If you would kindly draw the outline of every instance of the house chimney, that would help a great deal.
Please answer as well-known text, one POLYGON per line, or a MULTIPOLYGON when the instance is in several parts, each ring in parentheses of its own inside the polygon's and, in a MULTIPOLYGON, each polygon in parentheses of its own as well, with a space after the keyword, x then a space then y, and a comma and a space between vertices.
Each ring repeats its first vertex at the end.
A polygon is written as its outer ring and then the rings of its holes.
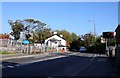
POLYGON ((63 37, 63 35, 60 35, 60 37, 63 37))
POLYGON ((54 35, 58 33, 56 32, 54 32, 54 35))

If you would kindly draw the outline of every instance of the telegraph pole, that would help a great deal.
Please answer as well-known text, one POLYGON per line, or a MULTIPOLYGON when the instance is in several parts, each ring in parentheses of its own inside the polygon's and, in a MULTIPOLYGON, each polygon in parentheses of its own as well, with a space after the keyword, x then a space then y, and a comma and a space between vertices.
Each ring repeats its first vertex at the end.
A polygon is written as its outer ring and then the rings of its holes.
POLYGON ((96 39, 96 27, 95 20, 88 20, 88 22, 93 22, 94 28, 94 44, 95 48, 94 46, 94 50, 96 53, 96 43, 95 45, 96 39))

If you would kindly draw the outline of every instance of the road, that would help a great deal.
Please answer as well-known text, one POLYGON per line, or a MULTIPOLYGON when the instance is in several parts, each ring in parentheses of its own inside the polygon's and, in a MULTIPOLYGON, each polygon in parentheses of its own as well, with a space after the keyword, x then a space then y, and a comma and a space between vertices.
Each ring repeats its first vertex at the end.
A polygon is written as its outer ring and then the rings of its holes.
POLYGON ((119 76, 119 72, 118 74, 116 67, 115 69, 115 60, 111 59, 110 59, 105 55, 100 55, 84 53, 78 53, 80 52, 73 53, 74 52, 70 53, 56 53, 46 54, 41 56, 39 55, 34 56, 36 57, 19 58, 15 59, 11 59, 2 61, 2 67, 1 65, 2 73, 2 77, 17 77, 21 76, 28 77, 41 77, 46 76, 51 78, 51 77, 53 78, 57 76, 68 76, 72 77, 77 76, 81 76, 85 77, 92 76, 98 77, 99 76, 119 76))

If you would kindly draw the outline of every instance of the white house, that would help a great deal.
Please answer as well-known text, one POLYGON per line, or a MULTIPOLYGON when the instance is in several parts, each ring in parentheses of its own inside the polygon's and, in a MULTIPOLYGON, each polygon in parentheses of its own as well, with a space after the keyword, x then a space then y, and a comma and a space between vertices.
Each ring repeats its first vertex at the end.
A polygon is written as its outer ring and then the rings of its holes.
POLYGON ((58 52, 59 51, 62 50, 66 51, 66 40, 61 36, 63 35, 58 35, 57 32, 54 32, 54 35, 53 35, 47 39, 45 41, 45 45, 52 48, 56 48, 58 52))

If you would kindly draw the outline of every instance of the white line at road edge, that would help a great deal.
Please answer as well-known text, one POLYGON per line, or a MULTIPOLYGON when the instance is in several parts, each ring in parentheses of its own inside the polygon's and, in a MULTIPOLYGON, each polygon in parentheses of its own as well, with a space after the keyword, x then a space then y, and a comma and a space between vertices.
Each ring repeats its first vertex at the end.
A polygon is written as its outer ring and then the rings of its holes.
MULTIPOLYGON (((8 65, 8 66, 4 67, 5 69, 6 67, 13 68, 16 66, 19 67, 19 66, 23 66, 23 65, 29 65, 29 64, 36 63, 36 62, 45 61, 47 60, 57 59, 57 58, 67 57, 70 56, 70 54, 67 55, 55 56, 50 58, 40 59, 35 61, 26 62, 24 64, 18 64, 19 65, 11 66, 11 65, 8 65)), ((3 67, 2 68, 3 68, 3 67)))
MULTIPOLYGON (((11 65, 9 65, 5 67, 4 68, 9 67, 9 68, 14 68, 16 66, 19 67, 20 66, 28 65, 33 63, 40 62, 40 61, 52 60, 52 59, 62 58, 62 57, 67 57, 67 56, 63 56, 63 55, 62 56, 52 57, 52 58, 40 59, 40 60, 36 60, 36 61, 25 62, 24 64, 18 64, 19 65, 11 66, 11 65)), ((2 68, 3 68, 3 67, 2 68)))
POLYGON ((85 69, 90 65, 92 64, 90 63, 93 63, 96 57, 96 54, 95 54, 88 64, 80 70, 72 75, 72 77, 77 75, 79 73, 85 69))
MULTIPOLYGON (((19 58, 17 59, 21 58, 25 58, 29 57, 40 56, 41 55, 42 57, 42 54, 38 54, 40 55, 36 54, 34 55, 29 55, 17 56, 14 55, 13 57, 9 57, 5 58, 1 57, 0 60, 0 61, 12 59, 16 59, 19 58)), ((50 53, 44 53, 44 54, 48 55, 50 53)), ((8 56, 9 56, 9 55, 8 54, 8 56)))
POLYGON ((43 61, 55 59, 64 57, 68 57, 72 55, 73 54, 70 54, 66 55, 56 56, 49 58, 41 59, 34 61, 27 62, 23 64, 19 64, 23 66, 24 65, 32 64, 33 63, 43 61))
POLYGON ((43 61, 55 59, 65 57, 69 57, 67 56, 63 55, 65 56, 61 55, 63 56, 60 56, 49 58, 42 59, 34 61, 27 62, 23 64, 19 64, 23 66, 24 65, 26 65, 38 62, 43 61))
MULTIPOLYGON (((36 54, 36 55, 28 55, 26 56, 25 54, 24 56, 20 56, 21 57, 15 56, 16 57, 0 58, 0 61, 3 61, 3 60, 8 60, 8 59, 27 58, 28 57, 40 56, 36 54)), ((47 55, 51 53, 43 53, 47 55)), ((41 55, 41 54, 40 55, 41 55)))

